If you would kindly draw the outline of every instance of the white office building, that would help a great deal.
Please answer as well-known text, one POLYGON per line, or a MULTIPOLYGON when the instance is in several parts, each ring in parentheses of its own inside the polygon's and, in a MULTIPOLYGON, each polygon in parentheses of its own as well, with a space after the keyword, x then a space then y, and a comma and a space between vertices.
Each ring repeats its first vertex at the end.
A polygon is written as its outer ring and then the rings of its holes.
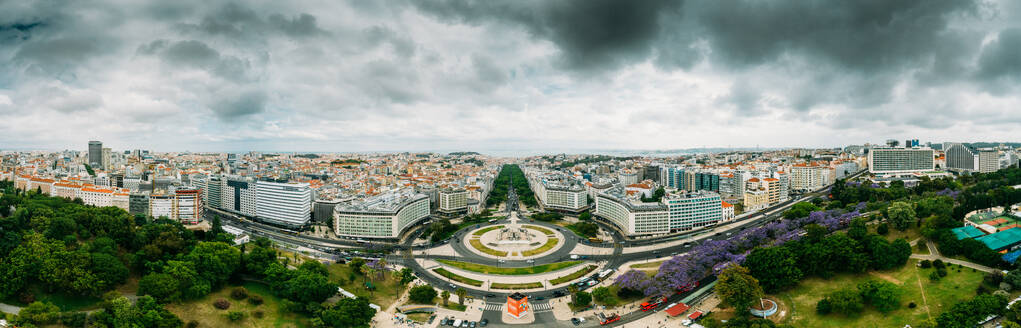
POLYGON ((669 193, 659 202, 643 202, 634 195, 628 195, 624 189, 616 187, 601 193, 596 197, 594 215, 609 221, 624 233, 631 236, 664 234, 672 232, 693 230, 712 226, 723 220, 723 203, 718 193, 706 191, 669 193))
POLYGON ((336 206, 333 213, 334 231, 339 236, 366 238, 398 238, 403 231, 428 217, 430 212, 429 196, 407 190, 379 195, 359 201, 354 201, 348 204, 336 206))
POLYGON ((237 176, 224 176, 221 191, 221 206, 218 208, 252 217, 256 217, 256 188, 254 179, 237 176))
POLYGON ((467 211, 468 203, 468 191, 461 188, 447 188, 439 191, 438 200, 439 200, 438 211, 444 213, 458 213, 467 211))
POLYGON ((934 151, 929 147, 911 148, 878 147, 870 149, 868 157, 869 171, 874 174, 887 174, 891 175, 904 174, 933 171, 935 167, 934 151))
POLYGON ((260 220, 275 224, 283 225, 291 227, 299 227, 304 225, 310 220, 312 199, 312 191, 308 183, 290 183, 259 181, 256 184, 256 217, 260 220))

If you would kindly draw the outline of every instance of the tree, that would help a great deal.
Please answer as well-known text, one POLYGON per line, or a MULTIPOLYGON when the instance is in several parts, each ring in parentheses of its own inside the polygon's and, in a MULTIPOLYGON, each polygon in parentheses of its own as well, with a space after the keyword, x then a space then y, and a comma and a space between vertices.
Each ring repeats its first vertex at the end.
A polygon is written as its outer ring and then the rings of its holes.
POLYGON ((156 273, 144 276, 139 280, 138 295, 149 295, 162 302, 170 302, 180 299, 181 295, 178 286, 178 280, 169 274, 161 273, 156 273))
POLYGON ((430 286, 425 285, 413 287, 409 292, 409 299, 417 303, 422 304, 431 304, 436 297, 438 292, 430 286))
POLYGON ((369 306, 369 301, 361 296, 356 298, 344 298, 339 301, 332 307, 324 309, 320 314, 319 318, 325 326, 336 328, 368 328, 371 321, 376 311, 369 306))
POLYGON ((575 295, 579 290, 575 284, 571 283, 573 284, 568 285, 568 292, 571 296, 571 303, 575 303, 575 295))
POLYGON ((740 313, 746 310, 763 296, 763 291, 757 279, 751 276, 747 268, 737 265, 731 265, 723 270, 718 276, 716 290, 719 295, 722 302, 733 307, 740 313))
POLYGON ((348 262, 348 266, 351 268, 353 272, 361 273, 361 266, 365 265, 365 260, 366 259, 357 257, 352 259, 352 260, 348 262))
POLYGON ((856 240, 860 240, 866 236, 868 232, 866 225, 866 219, 859 217, 851 220, 847 233, 848 236, 856 240))
POLYGON ((402 268, 398 273, 398 276, 400 280, 400 284, 405 285, 409 283, 415 279, 414 273, 410 268, 404 267, 406 268, 402 268))
POLYGON ((804 275, 798 267, 794 256, 787 248, 781 247, 767 247, 765 248, 755 248, 746 258, 743 264, 749 271, 752 276, 758 280, 763 290, 768 293, 774 293, 784 288, 796 285, 804 275))
POLYGON ((467 294, 467 291, 463 288, 458 287, 455 291, 456 295, 458 296, 458 300, 459 304, 463 306, 464 304, 464 298, 467 294))
POLYGON ((889 225, 885 222, 884 222, 877 225, 877 233, 880 235, 887 235, 889 232, 889 225))
POLYGON ((900 304, 900 297, 902 293, 898 286, 886 281, 881 281, 869 280, 858 285, 857 287, 864 301, 883 313, 887 313, 898 308, 900 304))
POLYGON ((441 298, 443 303, 443 306, 446 307, 451 294, 450 293, 449 291, 445 290, 443 290, 441 294, 441 298))
POLYGON ((936 318, 937 326, 941 328, 960 328, 971 327, 977 322, 992 314, 998 314, 1002 313, 1007 303, 1005 298, 1000 297, 989 294, 980 294, 971 300, 960 302, 952 306, 949 310, 942 313, 936 318))
POLYGON ((800 202, 793 205, 789 210, 785 211, 783 215, 784 219, 794 219, 807 217, 812 212, 821 210, 818 206, 812 203, 808 202, 800 202))
POLYGON ((37 301, 30 304, 19 312, 19 318, 28 323, 39 325, 46 325, 55 323, 58 317, 60 310, 57 306, 51 303, 37 301))
POLYGON ((832 306, 828 298, 823 298, 818 301, 816 305, 816 311, 817 313, 822 315, 829 314, 832 310, 832 306))
POLYGON ((580 213, 579 217, 579 220, 585 221, 590 220, 592 215, 587 211, 580 213))
POLYGON ((901 231, 907 230, 917 218, 913 207, 910 203, 904 202, 893 202, 887 209, 888 219, 895 228, 901 231))
POLYGON ((594 300, 598 302, 604 303, 612 298, 612 294, 608 287, 598 287, 593 290, 591 294, 594 300))
POLYGON ((584 307, 590 305, 592 300, 592 297, 590 293, 582 291, 580 291, 574 294, 574 305, 577 307, 584 307))
POLYGON ((199 242, 187 257, 189 261, 195 264, 194 267, 199 275, 214 286, 220 286, 236 272, 240 265, 240 250, 225 243, 221 242, 199 242))
POLYGON ((832 309, 835 312, 848 316, 859 314, 862 310, 864 306, 860 293, 857 291, 849 289, 843 289, 832 293, 827 296, 832 309))
POLYGON ((91 253, 91 270, 96 277, 99 290, 107 290, 122 283, 126 280, 130 273, 127 267, 118 259, 114 256, 106 253, 91 253))

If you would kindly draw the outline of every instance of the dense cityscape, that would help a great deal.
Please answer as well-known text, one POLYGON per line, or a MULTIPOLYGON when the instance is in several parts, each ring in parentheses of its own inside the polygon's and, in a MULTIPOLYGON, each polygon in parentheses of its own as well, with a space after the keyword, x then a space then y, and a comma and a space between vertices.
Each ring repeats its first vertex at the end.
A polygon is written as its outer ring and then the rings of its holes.
POLYGON ((462 0, 216 1, 0 0, 0 328, 402 328, 579 327, 662 328, 1021 328, 1021 115, 1021 0, 685 0, 462 0))
POLYGON ((544 326, 651 325, 729 328, 739 324, 813 326, 820 320, 856 325, 875 314, 900 313, 907 324, 957 327, 956 322, 1011 324, 1015 318, 1006 303, 1020 273, 1009 269, 1021 253, 1021 219, 1013 214, 1021 197, 1017 144, 935 143, 909 139, 834 148, 704 153, 668 157, 549 154, 526 157, 495 157, 475 152, 433 153, 162 153, 139 149, 113 149, 94 139, 77 151, 1 151, 3 254, 3 310, 13 315, 4 325, 116 325, 126 319, 114 309, 155 312, 157 326, 211 326, 250 323, 283 313, 297 326, 421 325, 434 326, 540 324, 544 326), (913 272, 921 291, 901 282, 903 270, 930 271, 925 282, 913 272), (853 290, 853 302, 833 279, 862 282, 853 290), (970 287, 974 300, 959 293, 938 296, 940 289, 970 287), (223 308, 223 316, 203 316, 196 307, 223 308), (928 302, 954 301, 972 305, 945 308, 928 302), (247 308, 229 311, 230 297, 240 304, 249 297, 247 308), (790 315, 797 306, 815 308, 813 314, 790 315), (805 292, 801 284, 821 285, 822 291, 805 292), (269 299, 280 309, 259 309, 269 299), (917 300, 912 292, 936 294, 917 300), (99 306, 100 312, 78 310, 99 306), (817 301, 801 305, 805 296, 817 301))

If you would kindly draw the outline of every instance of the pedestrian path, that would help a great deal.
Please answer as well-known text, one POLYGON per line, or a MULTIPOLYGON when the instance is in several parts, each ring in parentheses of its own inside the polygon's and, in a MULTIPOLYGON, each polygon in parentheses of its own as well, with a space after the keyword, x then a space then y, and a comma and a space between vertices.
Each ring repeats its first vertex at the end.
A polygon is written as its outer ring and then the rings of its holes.
MULTIPOLYGON (((533 313, 537 313, 552 312, 553 308, 552 304, 548 302, 542 303, 531 303, 533 313)), ((484 310, 487 311, 503 311, 505 307, 505 303, 486 303, 484 310)))
POLYGON ((548 302, 544 302, 546 303, 534 303, 532 304, 532 308, 534 312, 535 313, 552 312, 552 304, 548 302))

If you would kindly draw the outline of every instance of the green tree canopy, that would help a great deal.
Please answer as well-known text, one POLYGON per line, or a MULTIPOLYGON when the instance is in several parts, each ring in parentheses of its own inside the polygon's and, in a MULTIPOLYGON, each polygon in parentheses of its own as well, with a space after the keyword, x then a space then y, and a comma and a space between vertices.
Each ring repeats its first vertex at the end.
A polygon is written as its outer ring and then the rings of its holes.
POLYGON ((750 274, 748 269, 744 267, 736 265, 732 265, 724 269, 718 276, 717 284, 715 288, 722 302, 733 307, 741 313, 746 310, 763 296, 763 290, 758 281, 750 274))

